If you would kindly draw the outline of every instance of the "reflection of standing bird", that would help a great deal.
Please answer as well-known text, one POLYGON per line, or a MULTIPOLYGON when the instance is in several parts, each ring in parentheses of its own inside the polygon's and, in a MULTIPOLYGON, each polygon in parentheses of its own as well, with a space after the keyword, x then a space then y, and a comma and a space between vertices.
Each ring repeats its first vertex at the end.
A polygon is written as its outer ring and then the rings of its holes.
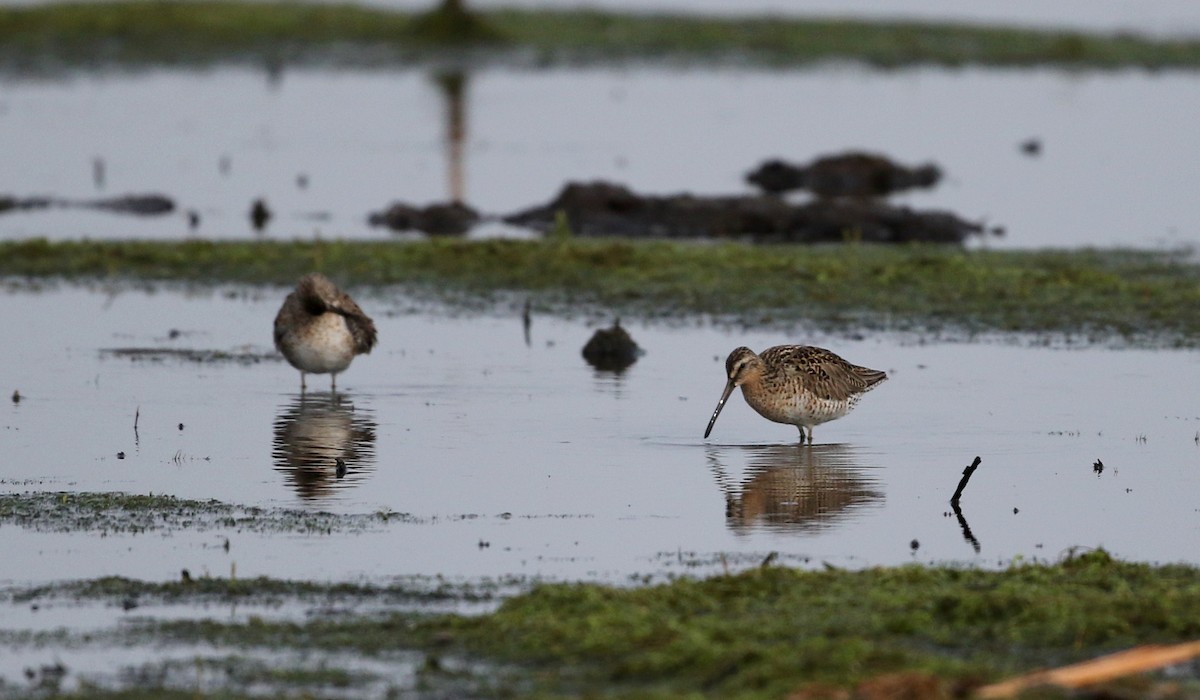
POLYGON ((275 469, 285 475, 287 481, 303 500, 326 499, 337 489, 360 483, 375 467, 376 425, 369 410, 357 408, 340 395, 301 396, 280 407, 274 426, 274 440, 272 452, 275 469))
POLYGON ((807 441, 812 444, 812 430, 815 425, 843 417, 853 409, 863 394, 888 378, 884 372, 851 364, 832 352, 818 347, 798 345, 783 345, 769 348, 759 355, 746 347, 736 348, 726 360, 727 384, 705 432, 708 437, 718 416, 734 388, 740 386, 747 403, 762 416, 774 422, 796 425, 800 429, 801 443, 808 428, 807 441))
POLYGON ((726 500, 726 524, 737 533, 749 532, 758 527, 807 532, 818 532, 853 517, 861 510, 882 505, 884 497, 870 468, 846 445, 832 444, 812 446, 790 444, 731 447, 709 447, 709 460, 726 500), (726 476, 725 465, 743 456, 745 460, 744 478, 739 485, 726 476))
POLYGON ((369 353, 377 341, 377 333, 373 322, 350 297, 326 277, 318 273, 312 273, 301 279, 296 288, 285 300, 274 321, 274 340, 277 348, 293 367, 301 371, 301 389, 305 390, 305 373, 331 374, 331 390, 336 390, 336 374, 345 370, 357 354, 369 353))

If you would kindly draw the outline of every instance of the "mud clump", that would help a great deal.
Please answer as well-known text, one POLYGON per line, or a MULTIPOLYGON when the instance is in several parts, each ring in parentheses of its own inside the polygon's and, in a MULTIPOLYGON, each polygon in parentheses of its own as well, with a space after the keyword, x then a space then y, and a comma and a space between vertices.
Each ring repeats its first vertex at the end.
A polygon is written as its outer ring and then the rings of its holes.
POLYGON ((554 229, 564 215, 573 235, 603 237, 712 238, 745 238, 765 242, 812 243, 854 241, 878 243, 904 243, 915 242, 960 243, 972 235, 982 234, 986 227, 944 211, 922 211, 873 200, 818 200, 803 204, 791 204, 776 196, 699 196, 688 194, 657 196, 640 195, 621 185, 602 181, 589 183, 569 183, 550 203, 504 217, 507 223, 531 228, 544 234, 554 229))
POLYGON ((582 355, 589 364, 599 370, 620 372, 632 365, 643 352, 625 329, 620 326, 618 319, 610 328, 596 330, 582 350, 582 355))
POLYGON ((89 208, 121 214, 144 216, 155 216, 170 213, 175 210, 176 204, 171 198, 160 194, 131 194, 92 200, 72 200, 41 196, 21 198, 0 194, 0 213, 19 210, 23 211, 54 208, 89 208))
POLYGON ((173 212, 176 206, 173 200, 165 195, 155 194, 129 195, 81 203, 80 206, 88 207, 116 213, 146 216, 153 216, 167 214, 173 212))
POLYGON ((779 194, 796 190, 806 190, 821 198, 858 197, 884 197, 893 193, 916 188, 929 188, 936 185, 942 177, 942 171, 936 164, 928 163, 913 167, 901 165, 884 156, 859 152, 849 152, 819 158, 806 165, 794 165, 778 159, 768 160, 746 176, 747 181, 769 194, 779 194))
POLYGON ((480 215, 476 210, 462 203, 455 201, 451 202, 431 204, 425 207, 419 207, 400 202, 393 203, 384 211, 371 213, 368 218, 368 223, 373 226, 383 226, 395 231, 417 230, 430 235, 463 235, 480 220, 480 215))

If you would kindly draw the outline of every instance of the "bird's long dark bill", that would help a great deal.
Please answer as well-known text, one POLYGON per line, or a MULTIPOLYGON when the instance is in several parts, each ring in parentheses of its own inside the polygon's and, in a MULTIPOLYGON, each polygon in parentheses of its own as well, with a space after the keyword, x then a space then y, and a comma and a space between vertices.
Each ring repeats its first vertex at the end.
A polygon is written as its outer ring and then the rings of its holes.
POLYGON ((734 381, 728 381, 723 393, 715 409, 703 437, 708 438, 719 415, 728 398, 735 387, 734 381))

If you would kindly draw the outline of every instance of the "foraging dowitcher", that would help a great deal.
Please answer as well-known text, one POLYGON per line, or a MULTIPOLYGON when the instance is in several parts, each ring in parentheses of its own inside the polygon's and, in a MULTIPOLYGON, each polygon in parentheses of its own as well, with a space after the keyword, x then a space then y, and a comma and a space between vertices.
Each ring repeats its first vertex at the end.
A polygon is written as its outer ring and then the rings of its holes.
POLYGON ((336 375, 346 369, 356 354, 369 353, 377 341, 377 333, 373 322, 349 296, 323 275, 315 272, 302 278, 293 292, 288 295, 274 321, 274 335, 275 345, 293 367, 301 371, 301 390, 305 389, 305 373, 331 374, 331 390, 336 390, 336 375))
POLYGON ((717 418, 734 388, 741 386, 745 401, 763 417, 775 422, 796 425, 803 444, 807 427, 807 440, 811 445, 813 426, 845 416, 854 408, 862 395, 886 379, 885 372, 854 365, 828 350, 818 347, 799 345, 772 346, 758 355, 745 346, 735 349, 726 359, 727 384, 705 432, 705 439, 709 436, 717 418))

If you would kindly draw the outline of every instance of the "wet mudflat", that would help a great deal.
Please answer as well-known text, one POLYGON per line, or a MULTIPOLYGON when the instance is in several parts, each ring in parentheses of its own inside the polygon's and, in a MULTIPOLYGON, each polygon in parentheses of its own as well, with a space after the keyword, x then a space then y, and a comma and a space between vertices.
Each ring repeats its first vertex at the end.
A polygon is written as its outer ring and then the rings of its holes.
MULTIPOLYGON (((37 290, 12 284, 3 291, 5 325, 17 328, 0 361, 13 368, 1 413, 4 500, 0 501, 0 576, 6 589, 112 575, 151 582, 180 582, 181 576, 378 583, 411 581, 414 592, 459 580, 487 592, 536 580, 580 580, 622 584, 753 568, 765 559, 804 569, 952 562, 996 570, 1015 560, 1057 560, 1072 547, 1103 547, 1124 560, 1199 564, 1200 524, 1193 496, 1200 480, 1200 415, 1185 387, 1200 379, 1200 359, 1194 351, 1079 348, 1024 337, 946 343, 904 333, 872 336, 726 328, 699 320, 671 324, 621 320, 646 353, 622 374, 593 370, 579 352, 594 330, 612 319, 532 317, 527 336, 518 305, 471 312, 425 305, 386 291, 359 297, 380 328, 380 347, 355 361, 332 396, 319 376, 301 398, 297 372, 271 356, 269 325, 285 289, 52 286, 37 290), (723 384, 723 358, 739 343, 759 349, 782 342, 813 342, 891 374, 849 417, 816 428, 816 445, 800 447, 795 428, 767 423, 734 396, 709 441, 700 437, 723 384), (982 459, 954 516, 948 503, 963 469, 978 454, 982 459)), ((368 612, 348 594, 311 601, 280 588, 281 608, 268 596, 164 606, 162 596, 111 593, 98 608, 71 602, 74 594, 10 603, 3 678, 24 688, 26 668, 53 683, 58 660, 69 670, 63 688, 92 673, 121 685, 191 685, 193 678, 251 679, 305 664, 287 651, 238 665, 205 655, 203 648, 177 642, 147 658, 138 641, 103 649, 70 636, 91 628, 136 631, 138 622, 219 618, 233 624, 368 612)), ((368 696, 411 685, 423 658, 401 655, 364 658, 328 656, 328 675, 296 682, 368 696)), ((415 592, 390 610, 429 604, 415 592)))
MULTIPOLYGON (((302 237, 388 238, 396 235, 368 225, 368 216, 399 200, 418 207, 459 197, 489 218, 549 202, 568 181, 610 180, 646 194, 732 195, 753 192, 743 177, 768 157, 800 162, 849 149, 884 153, 905 163, 937 162, 945 174, 937 188, 898 195, 895 204, 942 210, 1007 231, 981 244, 1018 247, 1100 246, 1171 247, 1196 244, 1197 217, 1187 205, 1194 180, 1196 74, 1186 72, 1009 70, 915 68, 884 72, 847 65, 773 71, 752 69, 696 71, 661 68, 524 71, 495 68, 448 77, 431 70, 340 71, 309 69, 274 72, 237 68, 73 75, 54 80, 5 78, 0 146, 12 156, 0 164, 0 178, 17 198, 42 196, 80 202, 135 193, 168 195, 178 207, 162 217, 131 217, 83 207, 12 211, 0 216, 0 236, 65 238, 302 237), (272 212, 261 234, 250 224, 251 205, 261 198, 272 212), (1035 155, 1021 148, 1033 141, 1040 147, 1035 155)), ((486 217, 471 235, 531 235, 486 217)))
POLYGON ((270 353, 269 324, 283 291, 102 291, 68 287, 44 291, 5 291, 5 321, 25 330, 5 345, 4 365, 23 369, 7 380, 22 398, 3 407, 5 491, 154 494, 248 507, 364 517, 359 526, 277 533, 214 519, 203 528, 168 522, 140 533, 114 531, 46 509, 44 519, 4 522, 4 580, 25 583, 108 575, 168 581, 180 573, 319 579, 441 574, 454 577, 520 576, 621 581, 635 575, 717 571, 743 554, 749 560, 772 551, 797 564, 852 566, 953 561, 995 566, 1017 557, 1054 559, 1069 546, 1103 546, 1123 559, 1197 562, 1200 523, 1189 495, 1200 476, 1200 416, 1184 387, 1200 372, 1194 351, 1037 348, 1020 343, 923 343, 918 336, 845 337, 724 329, 701 323, 670 326, 622 322, 647 353, 622 374, 592 370, 579 353, 594 329, 586 321, 534 317, 527 345, 519 315, 414 309, 410 300, 380 296, 362 302, 376 316, 382 344, 355 361, 332 397, 319 376, 301 398, 297 373, 281 361, 245 362, 113 355, 108 348, 129 347, 270 353), (723 357, 738 343, 757 348, 796 341, 824 345, 857 362, 887 370, 892 377, 847 418, 817 428, 814 447, 798 447, 795 428, 765 422, 735 396, 707 442, 699 437, 723 386, 723 357), (962 470, 977 454, 984 460, 961 501, 978 553, 946 506, 962 470))

